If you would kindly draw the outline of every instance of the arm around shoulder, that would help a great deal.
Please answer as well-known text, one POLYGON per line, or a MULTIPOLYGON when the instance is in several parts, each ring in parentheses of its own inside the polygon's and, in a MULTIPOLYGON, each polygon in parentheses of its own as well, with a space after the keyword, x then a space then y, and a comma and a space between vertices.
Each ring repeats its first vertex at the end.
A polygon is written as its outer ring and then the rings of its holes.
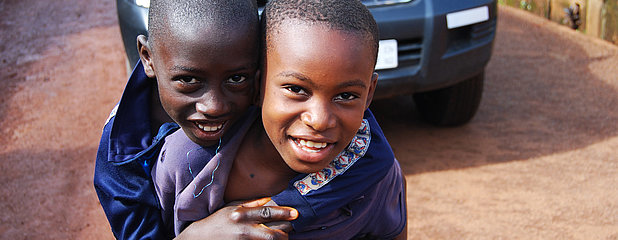
POLYGON ((145 173, 141 165, 135 162, 132 162, 121 165, 116 165, 108 161, 109 141, 109 136, 113 119, 105 126, 97 154, 94 177, 94 186, 100 202, 112 229, 114 236, 118 239, 165 239, 167 237, 162 227, 162 221, 154 193, 151 180, 145 173))

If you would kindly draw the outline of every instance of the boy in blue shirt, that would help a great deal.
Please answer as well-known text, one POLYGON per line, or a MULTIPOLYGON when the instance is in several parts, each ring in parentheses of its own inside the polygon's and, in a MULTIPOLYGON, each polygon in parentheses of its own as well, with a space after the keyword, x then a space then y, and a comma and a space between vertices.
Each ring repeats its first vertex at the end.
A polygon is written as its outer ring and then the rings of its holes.
POLYGON ((203 147, 178 130, 167 138, 153 171, 153 178, 163 208, 164 222, 178 234, 187 224, 208 216, 229 202, 272 196, 270 204, 295 207, 299 212, 299 218, 292 222, 294 229, 288 237, 296 239, 405 238, 406 212, 404 179, 388 143, 368 108, 377 82, 377 75, 373 71, 377 54, 377 27, 370 13, 360 2, 335 0, 316 1, 308 0, 303 1, 273 0, 268 3, 263 16, 263 31, 265 39, 262 73, 261 118, 259 109, 251 109, 233 134, 223 138, 216 148, 203 147))
MULTIPOLYGON (((206 146, 216 145, 219 139, 226 135, 254 100, 256 92, 259 42, 258 18, 255 3, 248 0, 170 1, 152 0, 149 19, 149 37, 138 36, 138 49, 141 55, 141 62, 135 67, 120 101, 111 114, 103 130, 95 167, 94 183, 97 194, 116 238, 121 239, 165 239, 170 237, 162 226, 159 202, 154 191, 150 174, 151 166, 159 151, 164 137, 181 126, 192 140, 206 146)), ((236 228, 252 230, 261 223, 273 220, 293 220, 295 211, 289 208, 267 207, 244 208, 230 207, 222 209, 216 214, 205 219, 191 229, 200 230, 216 238, 218 233, 229 233, 236 228), (259 214, 264 208, 271 211, 271 219, 265 219, 259 214), (242 221, 233 221, 232 217, 239 215, 244 217, 242 221), (219 228, 216 224, 225 224, 229 228, 219 228)))

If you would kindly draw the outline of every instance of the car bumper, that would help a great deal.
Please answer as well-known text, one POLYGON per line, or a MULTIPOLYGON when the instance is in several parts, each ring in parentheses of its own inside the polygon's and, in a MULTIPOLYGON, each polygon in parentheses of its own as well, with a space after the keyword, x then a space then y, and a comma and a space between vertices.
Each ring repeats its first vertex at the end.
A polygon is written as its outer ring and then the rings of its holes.
POLYGON ((433 90, 450 86, 483 72, 491 56, 495 35, 497 11, 496 1, 484 0, 455 1, 437 0, 417 0, 409 3, 395 5, 369 8, 379 25, 381 39, 396 39, 398 43, 398 56, 399 66, 394 69, 378 70, 379 78, 378 87, 375 94, 375 98, 386 98, 394 96, 433 90), (475 8, 487 5, 489 16, 488 20, 473 24, 448 30, 446 18, 447 14, 462 10, 475 8))

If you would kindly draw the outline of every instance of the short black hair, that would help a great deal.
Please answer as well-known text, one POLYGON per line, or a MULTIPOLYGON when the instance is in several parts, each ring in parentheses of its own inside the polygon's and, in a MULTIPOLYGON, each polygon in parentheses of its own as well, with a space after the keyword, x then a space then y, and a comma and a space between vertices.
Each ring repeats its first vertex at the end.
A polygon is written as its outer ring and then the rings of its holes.
POLYGON ((334 30, 343 31, 360 36, 373 51, 376 59, 379 45, 379 33, 376 21, 365 5, 358 0, 271 0, 267 3, 262 15, 262 20, 261 25, 263 36, 265 52, 268 52, 268 41, 272 40, 278 29, 285 21, 291 20, 295 20, 312 24, 320 24, 334 30))
POLYGON ((151 0, 148 19, 148 35, 149 42, 155 42, 159 34, 170 34, 169 30, 170 26, 193 26, 191 27, 211 26, 224 31, 232 31, 242 24, 250 24, 250 29, 257 29, 259 20, 257 10, 257 5, 255 0, 151 0))

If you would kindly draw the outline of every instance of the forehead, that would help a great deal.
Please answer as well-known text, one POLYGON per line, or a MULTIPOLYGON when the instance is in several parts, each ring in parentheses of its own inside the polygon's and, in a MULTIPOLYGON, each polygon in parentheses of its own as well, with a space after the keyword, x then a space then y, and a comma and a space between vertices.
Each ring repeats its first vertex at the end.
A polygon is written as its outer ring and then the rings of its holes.
MULTIPOLYGON (((162 25, 162 30, 156 35, 155 46, 156 51, 164 50, 170 48, 175 49, 192 48, 188 51, 193 51, 199 53, 205 51, 214 50, 218 48, 224 49, 229 48, 240 48, 253 50, 258 48, 258 33, 256 29, 246 24, 241 24, 234 26, 230 26, 222 24, 215 24, 199 23, 195 24, 183 23, 169 23, 162 25)), ((245 54, 254 53, 251 51, 245 54)))
POLYGON ((246 37, 257 38, 258 34, 257 28, 247 23, 224 23, 223 20, 215 20, 209 21, 205 18, 200 21, 193 20, 191 21, 166 21, 160 25, 158 33, 156 36, 157 41, 188 41, 201 39, 205 39, 211 42, 221 42, 240 37, 246 37))
POLYGON ((331 64, 357 68, 373 72, 373 52, 367 41, 360 34, 347 31, 332 29, 323 24, 311 24, 289 20, 279 25, 269 34, 269 38, 267 39, 268 49, 267 53, 268 57, 274 57, 285 58, 287 62, 303 65, 319 60, 319 64, 327 65, 331 64))
POLYGON ((226 33, 220 30, 205 28, 187 29, 191 31, 177 31, 171 34, 161 35, 151 47, 153 58, 158 67, 162 71, 170 71, 176 67, 181 66, 184 68, 198 70, 203 72, 218 73, 244 68, 249 69, 256 68, 258 63, 258 33, 249 31, 242 30, 226 33))

